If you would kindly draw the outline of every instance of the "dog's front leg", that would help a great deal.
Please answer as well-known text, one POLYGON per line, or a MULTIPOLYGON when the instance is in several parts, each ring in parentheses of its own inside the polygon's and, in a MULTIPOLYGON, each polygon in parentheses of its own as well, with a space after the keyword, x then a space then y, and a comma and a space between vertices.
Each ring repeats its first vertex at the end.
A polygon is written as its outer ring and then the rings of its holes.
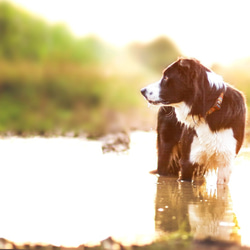
POLYGON ((180 162, 181 169, 178 181, 182 181, 180 180, 187 181, 192 181, 193 177, 193 175, 194 171, 197 166, 197 164, 192 164, 189 160, 185 160, 181 159, 180 162))
POLYGON ((173 153, 174 145, 170 143, 163 142, 159 142, 158 140, 158 165, 157 170, 158 174, 168 176, 174 176, 178 175, 178 171, 179 167, 177 166, 175 166, 175 162, 173 158, 173 153))

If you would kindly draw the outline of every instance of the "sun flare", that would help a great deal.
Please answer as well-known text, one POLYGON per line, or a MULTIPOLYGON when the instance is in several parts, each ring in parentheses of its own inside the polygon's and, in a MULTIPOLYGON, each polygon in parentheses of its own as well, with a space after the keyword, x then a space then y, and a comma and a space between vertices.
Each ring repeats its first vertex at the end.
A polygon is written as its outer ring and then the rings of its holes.
POLYGON ((218 1, 200 1, 196 0, 186 1, 169 1, 157 0, 152 2, 138 1, 118 1, 113 0, 103 1, 83 1, 75 0, 70 2, 53 0, 48 2, 44 1, 20 0, 13 0, 11 1, 39 15, 44 17, 51 22, 65 22, 77 36, 82 36, 88 34, 95 34, 107 41, 118 46, 124 45, 132 41, 139 41, 146 42, 155 38, 155 37, 165 35, 169 37, 177 44, 184 55, 197 58, 206 64, 219 63, 227 64, 238 58, 250 56, 249 46, 250 42, 250 37, 246 31, 250 20, 250 16, 248 15, 249 1, 245 0, 239 1, 228 1, 224 0, 218 1))

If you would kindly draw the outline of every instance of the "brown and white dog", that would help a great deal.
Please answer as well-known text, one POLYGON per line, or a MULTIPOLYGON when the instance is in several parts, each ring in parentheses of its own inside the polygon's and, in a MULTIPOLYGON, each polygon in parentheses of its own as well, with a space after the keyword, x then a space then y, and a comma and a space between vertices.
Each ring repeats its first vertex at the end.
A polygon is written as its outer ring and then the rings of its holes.
POLYGON ((245 100, 243 94, 222 80, 223 78, 204 66, 198 61, 194 59, 187 59, 183 58, 178 60, 165 69, 161 80, 142 89, 141 92, 149 103, 162 105, 158 113, 157 137, 158 155, 158 174, 172 176, 170 175, 179 176, 179 180, 192 180, 194 173, 205 175, 214 169, 217 173, 217 184, 227 184, 229 181, 231 170, 233 160, 238 153, 242 145, 244 137, 246 114, 246 109, 245 100))

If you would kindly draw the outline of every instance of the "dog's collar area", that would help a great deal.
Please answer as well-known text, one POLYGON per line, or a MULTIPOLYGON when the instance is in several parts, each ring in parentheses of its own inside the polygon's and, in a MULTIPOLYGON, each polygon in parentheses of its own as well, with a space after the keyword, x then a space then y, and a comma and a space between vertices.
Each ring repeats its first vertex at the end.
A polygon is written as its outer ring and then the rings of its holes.
POLYGON ((216 100, 213 106, 207 111, 205 116, 212 114, 212 113, 221 109, 221 107, 223 100, 224 96, 224 92, 222 92, 218 98, 216 100))

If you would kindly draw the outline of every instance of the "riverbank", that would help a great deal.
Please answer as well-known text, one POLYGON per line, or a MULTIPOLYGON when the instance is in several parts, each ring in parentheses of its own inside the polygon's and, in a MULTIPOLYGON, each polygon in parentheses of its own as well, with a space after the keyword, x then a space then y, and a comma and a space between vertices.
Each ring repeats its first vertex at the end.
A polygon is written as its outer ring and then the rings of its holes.
POLYGON ((148 250, 166 250, 164 249, 173 250, 180 250, 178 249, 187 250, 245 250, 249 250, 250 248, 245 246, 241 246, 237 244, 233 243, 229 243, 224 241, 218 241, 210 239, 199 241, 191 239, 183 239, 184 237, 177 236, 178 238, 173 237, 172 239, 170 235, 170 239, 167 239, 154 242, 148 245, 138 246, 137 245, 125 246, 115 241, 110 237, 100 242, 99 245, 94 246, 90 246, 80 245, 77 247, 68 247, 48 245, 41 244, 37 244, 29 245, 31 244, 18 245, 13 242, 7 240, 2 238, 0 240, 0 245, 1 249, 21 249, 38 250, 36 249, 43 250, 141 250, 139 249, 148 250))

